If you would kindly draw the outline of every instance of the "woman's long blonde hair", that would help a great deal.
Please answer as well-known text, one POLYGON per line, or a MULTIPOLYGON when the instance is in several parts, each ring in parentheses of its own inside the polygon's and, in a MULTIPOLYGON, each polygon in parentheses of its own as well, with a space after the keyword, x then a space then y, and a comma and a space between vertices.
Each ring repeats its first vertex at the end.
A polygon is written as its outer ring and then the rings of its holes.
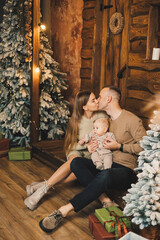
POLYGON ((79 92, 78 92, 75 98, 75 100, 73 108, 73 112, 69 122, 68 125, 65 137, 64 149, 67 155, 70 152, 74 144, 77 143, 77 137, 79 133, 79 130, 78 125, 84 113, 83 105, 84 107, 87 103, 89 99, 91 92, 89 91, 81 91, 79 92))

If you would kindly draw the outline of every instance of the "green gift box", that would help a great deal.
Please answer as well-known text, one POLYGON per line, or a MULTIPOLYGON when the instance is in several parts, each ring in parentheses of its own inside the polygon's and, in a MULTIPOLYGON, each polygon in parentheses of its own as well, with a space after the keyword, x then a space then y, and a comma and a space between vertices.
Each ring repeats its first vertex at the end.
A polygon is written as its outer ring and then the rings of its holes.
POLYGON ((31 158, 31 151, 27 149, 24 147, 14 147, 16 148, 11 148, 8 153, 8 156, 10 161, 15 160, 30 160, 31 158))
POLYGON ((95 210, 95 215, 105 228, 108 232, 114 232, 116 227, 117 229, 119 223, 121 230, 125 230, 124 228, 130 229, 131 225, 131 221, 126 217, 124 216, 122 211, 118 208, 114 206, 111 207, 98 209, 95 210))

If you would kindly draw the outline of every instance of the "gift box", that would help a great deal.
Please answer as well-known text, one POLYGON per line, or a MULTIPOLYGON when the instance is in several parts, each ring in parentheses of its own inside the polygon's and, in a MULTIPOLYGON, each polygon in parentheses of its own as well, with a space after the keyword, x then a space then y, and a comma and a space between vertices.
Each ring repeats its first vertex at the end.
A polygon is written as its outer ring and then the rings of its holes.
POLYGON ((111 207, 98 209, 95 210, 95 215, 108 232, 115 232, 117 239, 121 234, 121 232, 127 233, 127 229, 130 229, 131 227, 131 222, 128 218, 124 216, 122 211, 118 208, 114 206, 111 207))
MULTIPOLYGON (((116 239, 116 235, 114 233, 110 233, 106 231, 106 230, 101 223, 95 216, 94 214, 93 214, 89 216, 89 227, 90 231, 96 240, 114 240, 116 239)), ((122 237, 124 234, 123 232, 122 237)))
POLYGON ((122 239, 121 237, 120 240, 147 240, 147 238, 142 237, 132 232, 127 233, 124 237, 123 235, 122 239))
POLYGON ((0 157, 3 157, 8 155, 9 147, 9 139, 3 139, 1 140, 0 141, 0 157))
POLYGON ((8 156, 9 148, 7 150, 1 151, 0 149, 0 158, 8 156))
POLYGON ((1 140, 0 141, 0 151, 8 150, 9 148, 9 139, 5 139, 5 138, 1 140))
POLYGON ((2 140, 3 136, 1 130, 0 133, 0 140, 2 140))
POLYGON ((8 157, 10 161, 17 160, 30 160, 31 158, 31 152, 30 150, 25 148, 26 147, 14 147, 16 148, 11 148, 8 153, 8 157))

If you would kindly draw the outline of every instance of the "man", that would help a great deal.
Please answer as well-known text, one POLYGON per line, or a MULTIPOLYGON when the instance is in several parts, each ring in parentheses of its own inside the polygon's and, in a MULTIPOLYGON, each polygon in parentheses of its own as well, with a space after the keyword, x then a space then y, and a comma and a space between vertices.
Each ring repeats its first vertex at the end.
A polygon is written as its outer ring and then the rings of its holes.
MULTIPOLYGON (((105 197, 104 193, 106 190, 113 189, 121 190, 128 189, 131 185, 131 183, 135 183, 137 179, 136 175, 133 169, 137 166, 137 156, 142 149, 140 146, 139 142, 146 133, 141 120, 136 116, 132 113, 125 110, 121 108, 119 102, 120 102, 121 94, 119 89, 113 86, 105 86, 101 91, 98 100, 100 110, 104 110, 110 117, 110 127, 109 131, 114 133, 116 141, 110 138, 106 139, 103 144, 104 147, 113 151, 113 163, 111 168, 101 171, 97 169, 91 160, 83 158, 78 157, 74 159, 71 163, 71 170, 76 176, 80 183, 85 187, 83 191, 76 195, 70 201, 67 205, 61 207, 50 215, 40 221, 40 226, 42 230, 46 232, 50 232, 57 227, 60 222, 72 211, 78 212, 79 211, 90 203, 98 198, 103 202, 105 207, 110 206, 115 204, 107 197, 105 197)), ((88 148, 90 152, 94 152, 97 146, 97 142, 92 141, 88 148)))

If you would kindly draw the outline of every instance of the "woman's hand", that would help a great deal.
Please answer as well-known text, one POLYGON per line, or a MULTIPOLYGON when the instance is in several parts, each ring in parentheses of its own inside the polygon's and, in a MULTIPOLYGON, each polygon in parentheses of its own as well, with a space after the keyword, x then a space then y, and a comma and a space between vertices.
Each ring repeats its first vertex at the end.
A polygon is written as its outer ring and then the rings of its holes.
POLYGON ((121 146, 121 144, 109 137, 107 138, 103 141, 103 147, 110 150, 119 150, 121 146))
POLYGON ((88 149, 89 153, 91 153, 91 154, 96 151, 96 150, 98 147, 98 143, 95 137, 92 137, 92 140, 87 144, 86 145, 88 149))
POLYGON ((83 145, 85 142, 85 138, 82 138, 82 139, 78 141, 79 146, 80 145, 83 145))

